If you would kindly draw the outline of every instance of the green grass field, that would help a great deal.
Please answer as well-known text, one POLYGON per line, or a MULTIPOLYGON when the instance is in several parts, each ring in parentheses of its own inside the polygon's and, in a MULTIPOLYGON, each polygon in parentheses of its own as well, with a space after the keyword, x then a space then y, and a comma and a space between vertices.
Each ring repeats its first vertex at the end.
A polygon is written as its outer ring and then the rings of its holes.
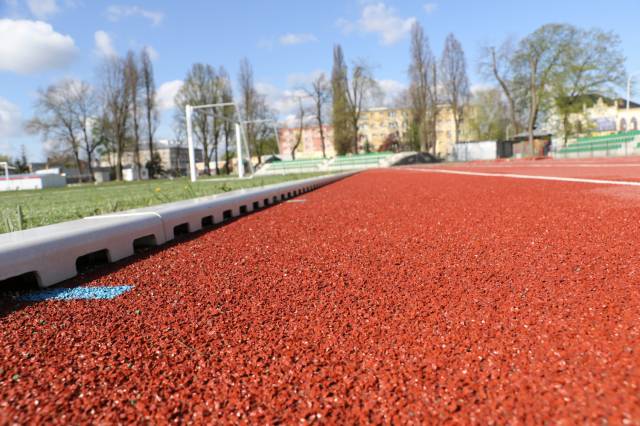
POLYGON ((91 216, 210 195, 245 188, 262 186, 292 180, 312 177, 327 173, 316 173, 312 174, 294 174, 283 176, 268 176, 242 180, 221 178, 201 179, 193 184, 186 178, 132 182, 113 182, 96 185, 92 184, 84 184, 61 188, 22 191, 0 192, 0 233, 4 233, 91 216))

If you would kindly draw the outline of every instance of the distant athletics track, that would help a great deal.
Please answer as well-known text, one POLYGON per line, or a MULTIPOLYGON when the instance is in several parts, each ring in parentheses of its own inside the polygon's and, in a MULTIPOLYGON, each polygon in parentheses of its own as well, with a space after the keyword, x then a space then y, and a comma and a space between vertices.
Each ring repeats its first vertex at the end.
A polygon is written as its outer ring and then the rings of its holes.
MULTIPOLYGON (((71 298, 75 291, 44 301, 18 301, 5 297, 0 300, 0 423, 246 422, 259 424, 312 422, 341 423, 497 423, 640 423, 640 187, 390 169, 365 172, 209 231, 69 281, 65 287, 110 287, 128 290, 107 298, 71 298)), ((438 170, 550 176, 640 182, 639 162, 524 162, 437 166, 438 170)))

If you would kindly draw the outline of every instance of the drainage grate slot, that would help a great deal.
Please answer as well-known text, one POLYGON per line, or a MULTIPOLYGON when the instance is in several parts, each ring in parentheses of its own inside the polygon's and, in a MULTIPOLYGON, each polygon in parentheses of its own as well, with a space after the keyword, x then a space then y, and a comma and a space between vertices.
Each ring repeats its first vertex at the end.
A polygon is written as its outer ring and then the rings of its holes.
POLYGON ((274 204, 278 202, 278 200, 277 196, 274 196, 273 198, 273 202, 274 204))
POLYGON ((247 206, 245 205, 241 205, 239 208, 239 212, 242 216, 242 214, 246 214, 247 212, 247 206))
POLYGON ((23 274, 0 281, 0 295, 12 292, 15 292, 27 290, 34 290, 39 288, 40 279, 36 271, 23 274))
POLYGON ((188 223, 181 223, 183 224, 176 225, 174 228, 174 238, 176 237, 185 235, 189 233, 189 227, 188 223))
POLYGON ((135 252, 139 252, 157 246, 157 242, 154 234, 149 235, 138 238, 133 241, 133 247, 135 252))
POLYGON ((268 198, 266 198, 263 200, 263 204, 265 207, 269 205, 270 203, 268 198))
POLYGON ((76 263, 76 269, 79 274, 90 271, 96 268, 107 265, 109 262, 109 255, 107 249, 101 250, 86 254, 77 258, 76 263))
POLYGON ((225 210, 223 213, 223 220, 228 220, 232 219, 233 215, 232 214, 232 210, 225 210))
POLYGON ((208 215, 210 216, 203 217, 201 220, 201 224, 203 228, 210 227, 214 225, 214 219, 213 215, 208 215))
POLYGON ((283 192, 281 195, 281 201, 285 200, 285 195, 283 192))
POLYGON ((253 209, 254 211, 259 209, 260 207, 260 205, 258 201, 254 201, 256 202, 253 202, 253 209))

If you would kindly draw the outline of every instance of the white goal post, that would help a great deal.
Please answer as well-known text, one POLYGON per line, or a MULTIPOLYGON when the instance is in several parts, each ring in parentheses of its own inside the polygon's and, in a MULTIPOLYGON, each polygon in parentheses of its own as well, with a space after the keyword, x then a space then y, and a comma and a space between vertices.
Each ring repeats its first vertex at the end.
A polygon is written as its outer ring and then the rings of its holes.
POLYGON ((209 109, 213 110, 212 117, 232 122, 235 126, 236 142, 236 152, 238 167, 238 174, 239 178, 244 178, 243 148, 246 148, 251 175, 253 175, 253 166, 251 162, 251 156, 248 145, 243 133, 243 125, 247 123, 240 118, 240 111, 237 105, 234 102, 220 103, 193 106, 191 105, 186 105, 185 110, 187 133, 187 138, 189 155, 190 175, 191 182, 197 181, 197 173, 195 161, 195 151, 193 139, 192 120, 193 111, 200 110, 209 109), (215 113, 215 109, 226 106, 233 106, 237 120, 231 120, 227 117, 221 116, 215 113))

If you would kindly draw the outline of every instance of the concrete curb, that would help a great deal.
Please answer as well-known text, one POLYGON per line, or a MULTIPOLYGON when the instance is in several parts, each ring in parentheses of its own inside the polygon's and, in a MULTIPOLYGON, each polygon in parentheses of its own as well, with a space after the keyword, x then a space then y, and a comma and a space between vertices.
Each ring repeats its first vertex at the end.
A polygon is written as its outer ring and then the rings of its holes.
POLYGON ((105 255, 109 262, 115 262, 134 254, 136 245, 161 245, 173 239, 179 234, 195 232, 206 226, 222 223, 227 220, 277 203, 334 182, 354 174, 354 172, 343 173, 243 190, 105 215, 91 217, 0 235, 0 281, 27 275, 35 275, 39 286, 45 288, 78 275, 78 261, 86 256, 105 255))

